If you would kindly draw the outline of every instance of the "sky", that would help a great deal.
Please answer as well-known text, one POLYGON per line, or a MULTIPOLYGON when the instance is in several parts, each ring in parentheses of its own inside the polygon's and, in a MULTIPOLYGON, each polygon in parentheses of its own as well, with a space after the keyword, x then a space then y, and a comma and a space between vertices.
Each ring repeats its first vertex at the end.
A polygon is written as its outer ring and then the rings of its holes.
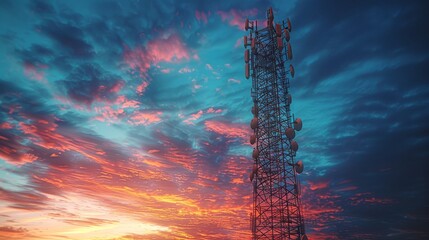
POLYGON ((429 211, 428 175, 429 145, 429 60, 428 7, 425 1, 210 1, 23 1, 1 0, 0 5, 0 177, 0 239, 250 239, 251 184, 249 178, 252 167, 251 148, 249 143, 252 100, 250 96, 251 81, 244 77, 243 25, 246 18, 263 21, 267 7, 273 7, 275 22, 289 17, 293 25, 291 39, 295 76, 291 81, 292 113, 303 120, 303 129, 295 135, 299 146, 296 158, 304 160, 305 170, 300 176, 306 231, 310 239, 428 239, 429 211))

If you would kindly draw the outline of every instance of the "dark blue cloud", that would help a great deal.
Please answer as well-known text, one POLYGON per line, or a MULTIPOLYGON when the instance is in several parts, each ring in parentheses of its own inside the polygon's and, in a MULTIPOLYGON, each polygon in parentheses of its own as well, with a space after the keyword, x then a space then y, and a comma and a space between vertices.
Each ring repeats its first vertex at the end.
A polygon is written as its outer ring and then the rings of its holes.
POLYGON ((54 7, 50 4, 50 2, 42 0, 37 0, 35 1, 31 1, 30 4, 30 8, 33 12, 42 16, 46 16, 54 13, 55 11, 54 7))
POLYGON ((38 26, 41 32, 52 39, 58 47, 64 50, 65 54, 70 57, 83 58, 85 59, 90 58, 94 55, 94 51, 92 46, 84 39, 84 35, 80 27, 73 24, 50 20, 46 20, 38 26))
POLYGON ((428 61, 427 55, 428 49, 426 43, 429 39, 421 30, 428 27, 427 17, 424 13, 425 3, 416 1, 404 4, 403 2, 365 2, 353 3, 337 1, 323 2, 311 2, 300 1, 292 11, 296 31, 291 32, 301 37, 291 41, 295 46, 297 69, 302 72, 295 86, 298 91, 298 97, 318 99, 329 104, 334 100, 340 105, 335 112, 320 113, 318 119, 331 118, 331 122, 323 136, 321 156, 334 159, 335 165, 327 170, 316 182, 325 178, 330 179, 330 190, 334 191, 338 190, 341 197, 335 200, 337 205, 342 206, 343 210, 339 215, 343 217, 335 229, 340 237, 354 239, 358 237, 357 229, 365 229, 365 239, 417 239, 427 237, 427 187, 428 180, 425 173, 428 168, 429 144, 427 120, 429 116, 427 109, 429 90, 426 81, 428 61), (350 191, 343 191, 341 182, 348 182, 350 191), (369 204, 356 204, 356 198, 369 204), (385 202, 379 205, 368 203, 374 201, 385 202))
POLYGON ((74 69, 65 80, 60 81, 64 88, 67 95, 75 101, 89 105, 95 100, 102 101, 113 101, 118 91, 122 88, 124 81, 118 76, 113 75, 109 73, 96 64, 82 64, 74 69))

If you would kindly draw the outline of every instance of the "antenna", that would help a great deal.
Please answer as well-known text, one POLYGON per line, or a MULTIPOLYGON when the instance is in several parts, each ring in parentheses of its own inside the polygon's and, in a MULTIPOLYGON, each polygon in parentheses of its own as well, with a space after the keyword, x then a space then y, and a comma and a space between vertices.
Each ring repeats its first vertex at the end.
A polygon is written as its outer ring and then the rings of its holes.
POLYGON ((302 128, 302 120, 300 118, 296 118, 298 119, 295 119, 294 124, 294 129, 298 131, 300 131, 302 128))
POLYGON ((253 151, 253 154, 252 155, 254 159, 257 159, 259 156, 259 151, 256 147, 253 151))
POLYGON ((292 32, 292 26, 291 22, 289 18, 287 18, 287 28, 289 32, 292 32))
POLYGON ((284 29, 285 38, 288 43, 290 40, 290 34, 288 30, 286 29, 284 29))
POLYGON ((305 169, 302 160, 295 162, 295 157, 298 150, 298 144, 295 140, 296 132, 302 130, 302 122, 300 118, 294 119, 291 112, 292 96, 289 90, 290 84, 289 80, 295 77, 295 69, 290 62, 293 58, 290 33, 293 29, 290 19, 278 23, 274 22, 273 8, 269 8, 266 12, 266 26, 259 30, 256 21, 245 19, 244 29, 249 32, 244 39, 244 57, 246 78, 252 78, 251 96, 253 101, 253 105, 251 110, 253 117, 250 122, 250 126, 253 132, 250 136, 249 141, 254 148, 252 153, 253 165, 249 178, 253 186, 253 206, 251 215, 251 223, 252 239, 282 239, 309 240, 305 234, 303 217, 301 206, 298 176, 305 169), (284 66, 289 63, 288 69, 284 66))
POLYGON ((256 129, 258 126, 258 118, 256 117, 254 117, 251 121, 250 125, 252 129, 256 129))
POLYGON ((295 165, 295 171, 299 174, 301 174, 302 173, 304 169, 304 165, 302 161, 303 160, 299 160, 295 165))
POLYGON ((245 63, 248 63, 249 61, 249 49, 246 49, 245 52, 245 63))
POLYGON ((294 68, 292 64, 290 64, 289 71, 290 69, 290 73, 292 77, 293 78, 295 74, 295 72, 294 68))
POLYGON ((293 56, 292 52, 292 48, 290 42, 287 42, 287 56, 288 60, 292 60, 293 56))
POLYGON ((247 80, 250 76, 250 68, 249 63, 246 63, 245 66, 245 76, 247 80))
POLYGON ((295 133, 294 129, 293 129, 290 127, 288 127, 285 132, 286 135, 289 140, 291 140, 295 137, 295 133))
POLYGON ((298 150, 298 143, 296 141, 292 140, 290 143, 291 147, 291 150, 295 152, 299 151, 298 150))
POLYGON ((247 39, 248 41, 247 36, 244 36, 243 40, 244 46, 246 49, 248 45, 248 43, 247 39))

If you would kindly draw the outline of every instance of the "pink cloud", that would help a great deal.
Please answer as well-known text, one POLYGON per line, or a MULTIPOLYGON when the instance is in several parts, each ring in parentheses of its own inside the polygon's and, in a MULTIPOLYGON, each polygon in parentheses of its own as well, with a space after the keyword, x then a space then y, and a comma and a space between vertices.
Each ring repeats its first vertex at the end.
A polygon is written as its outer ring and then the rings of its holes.
POLYGON ((122 95, 120 97, 119 95, 115 102, 115 104, 121 105, 122 108, 135 108, 139 107, 140 104, 141 103, 135 100, 129 100, 126 96, 122 95))
POLYGON ((188 50, 177 35, 171 35, 166 39, 159 39, 148 43, 146 48, 147 50, 147 54, 152 58, 152 62, 156 64, 160 62, 169 62, 176 61, 184 59, 188 60, 191 57, 188 50))
POLYGON ((127 116, 126 109, 135 109, 139 107, 140 106, 140 102, 133 100, 128 99, 125 95, 120 95, 111 103, 103 103, 96 106, 95 105, 93 109, 97 114, 98 115, 93 118, 96 120, 104 122, 115 122, 127 116))
POLYGON ((8 122, 4 122, 0 124, 0 129, 11 129, 14 127, 8 122))
POLYGON ((192 125, 194 124, 193 121, 197 120, 203 115, 203 111, 201 110, 197 112, 198 113, 192 114, 190 115, 192 116, 187 119, 183 121, 186 123, 192 125))
POLYGON ((151 63, 150 58, 144 49, 138 48, 137 48, 133 50, 126 50, 124 53, 124 58, 125 62, 129 65, 130 68, 138 70, 142 73, 146 73, 146 72, 150 67, 151 63))
MULTIPOLYGON (((142 84, 138 85, 136 90, 139 94, 143 94, 145 90, 149 84, 147 74, 148 69, 152 66, 157 64, 161 62, 177 62, 183 60, 188 60, 191 58, 196 59, 200 59, 196 53, 192 53, 181 40, 177 34, 172 34, 165 38, 159 38, 149 41, 145 47, 137 47, 133 49, 126 48, 123 55, 124 61, 130 68, 134 70, 139 72, 140 76, 146 80, 142 82, 142 84)), ((164 69, 163 72, 168 74, 169 70, 164 69)))
POLYGON ((145 91, 149 84, 147 81, 143 81, 140 85, 137 86, 136 90, 139 95, 142 95, 145 91))
MULTIPOLYGON (((106 103, 110 103, 114 100, 117 93, 122 89, 125 84, 125 81, 121 80, 116 80, 113 84, 109 85, 99 85, 95 91, 91 92, 92 95, 95 100, 101 103, 106 102, 106 103)), ((90 101, 84 101, 88 106, 92 104, 94 102, 90 101)))
POLYGON ((215 109, 212 107, 211 107, 205 112, 210 113, 222 113, 223 110, 221 109, 215 109))
POLYGON ((228 22, 231 26, 235 26, 239 28, 239 29, 243 29, 246 17, 255 16, 258 12, 258 11, 255 7, 254 9, 244 10, 240 10, 232 9, 227 12, 223 11, 218 11, 217 14, 221 17, 222 21, 228 21, 228 22))
MULTIPOLYGON (((222 109, 215 109, 212 107, 211 107, 205 111, 204 110, 200 110, 196 113, 189 115, 191 116, 183 121, 184 122, 191 125, 195 124, 192 122, 195 121, 199 119, 205 114, 213 114, 222 113, 222 109)), ((183 115, 179 115, 179 117, 184 118, 184 116, 183 115)))
POLYGON ((117 93, 122 89, 125 84, 126 83, 122 80, 120 80, 116 82, 115 83, 109 90, 109 92, 113 93, 117 93))
POLYGON ((242 138, 246 142, 249 137, 250 131, 248 126, 244 124, 239 124, 223 122, 219 121, 209 120, 205 122, 205 126, 207 131, 215 132, 215 133, 223 135, 230 138, 242 138))
POLYGON ((309 189, 313 191, 321 189, 324 189, 328 187, 329 185, 329 181, 325 181, 315 182, 308 181, 309 187, 309 189))
MULTIPOLYGON (((177 34, 172 34, 165 38, 159 38, 149 41, 145 47, 137 47, 133 49, 126 48, 123 54, 124 61, 132 70, 137 71, 144 80, 141 84, 137 86, 136 90, 138 94, 142 95, 145 91, 149 84, 150 80, 147 75, 147 71, 151 66, 156 65, 161 62, 177 62, 183 60, 188 60, 191 58, 198 60, 199 58, 197 54, 191 52, 181 40, 177 34)), ((169 73, 171 69, 162 69, 162 73, 169 73)))
POLYGON ((119 108, 116 106, 106 105, 102 105, 104 106, 97 106, 93 108, 98 115, 94 117, 94 119, 103 122, 114 122, 119 121, 119 119, 123 117, 125 113, 123 108, 119 108))
POLYGON ((48 68, 47 67, 46 65, 36 65, 29 63, 24 63, 24 75, 31 79, 41 81, 46 81, 45 77, 45 73, 41 70, 44 69, 48 68))
POLYGON ((129 123, 133 124, 134 125, 148 125, 161 121, 160 115, 161 117, 162 113, 163 112, 157 111, 155 112, 135 112, 129 119, 129 123))
MULTIPOLYGON (((201 12, 197 10, 195 12, 195 16, 198 21, 201 21, 205 23, 206 25, 208 21, 207 15, 202 11, 201 12)), ((210 14, 210 13, 211 12, 207 13, 210 14)))

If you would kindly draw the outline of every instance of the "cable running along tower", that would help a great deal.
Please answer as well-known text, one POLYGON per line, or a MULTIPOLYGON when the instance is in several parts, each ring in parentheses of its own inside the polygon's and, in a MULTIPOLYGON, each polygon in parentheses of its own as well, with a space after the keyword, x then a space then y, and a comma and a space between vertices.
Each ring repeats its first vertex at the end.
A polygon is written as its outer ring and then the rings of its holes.
POLYGON ((251 215, 251 221, 252 239, 281 239, 306 240, 303 216, 300 199, 300 186, 296 175, 302 172, 304 167, 302 161, 295 162, 295 157, 299 146, 294 139, 295 131, 300 131, 302 127, 302 122, 300 118, 294 119, 291 113, 292 98, 289 91, 290 79, 294 77, 294 68, 289 62, 293 57, 290 42, 291 23, 289 19, 280 23, 274 23, 272 7, 267 12, 266 27, 258 29, 258 21, 245 20, 245 30, 250 32, 244 37, 245 57, 245 74, 246 78, 252 77, 251 96, 253 100, 252 114, 253 118, 250 123, 253 133, 250 137, 250 142, 254 147, 252 156, 254 160, 253 168, 250 177, 253 187, 253 207, 251 215))

